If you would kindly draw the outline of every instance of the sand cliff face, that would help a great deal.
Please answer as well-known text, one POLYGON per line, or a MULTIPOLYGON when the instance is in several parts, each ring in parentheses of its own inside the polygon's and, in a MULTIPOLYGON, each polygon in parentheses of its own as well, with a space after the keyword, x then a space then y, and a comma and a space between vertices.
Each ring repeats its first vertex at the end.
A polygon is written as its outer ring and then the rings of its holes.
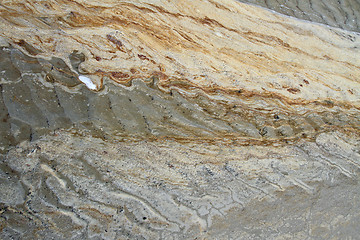
MULTIPOLYGON (((255 6, 229 0, 209 1, 109 1, 9 1, 0 4, 0 91, 0 109, 1 185, 1 233, 3 237, 34 238, 58 238, 130 239, 247 238, 338 238, 357 235, 359 188, 360 68, 360 37, 358 33, 287 17, 255 6)), ((267 1, 258 4, 277 10, 295 4, 301 10, 293 10, 296 18, 301 11, 304 19, 358 31, 356 7, 339 22, 339 12, 327 14, 326 8, 317 8, 323 3, 311 1, 307 12, 298 3, 274 4, 267 1), (313 16, 322 16, 322 22, 313 16)), ((346 1, 336 6, 340 11, 349 12, 346 1)))

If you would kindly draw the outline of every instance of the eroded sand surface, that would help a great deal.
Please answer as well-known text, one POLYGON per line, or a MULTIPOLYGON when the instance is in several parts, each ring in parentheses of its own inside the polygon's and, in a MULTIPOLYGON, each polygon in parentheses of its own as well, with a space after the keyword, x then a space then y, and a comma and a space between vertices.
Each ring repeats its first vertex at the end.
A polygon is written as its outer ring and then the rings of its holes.
POLYGON ((318 23, 288 17, 256 6, 229 0, 207 1, 79 1, 31 1, 4 1, 0 5, 0 148, 0 232, 3 239, 294 239, 334 239, 355 238, 359 235, 360 97, 360 37, 357 20, 357 3, 343 1, 327 5, 339 11, 328 12, 321 1, 308 1, 308 8, 297 1, 277 2, 265 1, 256 3, 283 13, 282 9, 293 9, 290 15, 318 23), (350 8, 353 12, 340 19, 341 11, 348 13, 350 8))
POLYGON ((335 27, 339 27, 346 30, 360 32, 360 17, 359 19, 360 3, 356 0, 307 0, 303 1, 299 0, 241 0, 239 1, 258 5, 278 12, 284 14, 309 21, 320 23, 335 27))

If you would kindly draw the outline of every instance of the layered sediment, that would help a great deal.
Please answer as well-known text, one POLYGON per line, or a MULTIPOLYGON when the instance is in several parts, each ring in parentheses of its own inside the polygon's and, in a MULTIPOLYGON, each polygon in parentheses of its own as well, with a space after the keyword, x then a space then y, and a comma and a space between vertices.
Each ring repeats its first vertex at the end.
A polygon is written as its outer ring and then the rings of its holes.
POLYGON ((51 1, 30 3, 21 0, 0 3, 0 106, 1 190, 0 194, 1 214, 0 230, 3 238, 108 239, 149 239, 296 238, 337 238, 358 236, 356 224, 359 220, 359 191, 360 65, 359 58, 360 34, 345 29, 357 31, 356 8, 340 22, 338 14, 350 11, 345 0, 336 6, 340 12, 328 13, 321 2, 309 2, 311 8, 299 7, 299 3, 273 4, 268 1, 259 4, 277 10, 291 6, 296 18, 302 11, 303 19, 331 25, 326 26, 291 18, 251 5, 229 0, 168 2, 164 1, 51 1))

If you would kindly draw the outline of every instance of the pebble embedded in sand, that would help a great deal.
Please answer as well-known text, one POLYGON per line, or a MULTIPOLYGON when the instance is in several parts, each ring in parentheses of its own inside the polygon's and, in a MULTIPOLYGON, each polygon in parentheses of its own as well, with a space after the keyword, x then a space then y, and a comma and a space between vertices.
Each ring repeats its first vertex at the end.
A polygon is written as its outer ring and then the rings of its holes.
POLYGON ((93 83, 91 79, 85 76, 81 75, 79 76, 79 80, 83 83, 91 90, 96 90, 97 88, 97 86, 93 83))

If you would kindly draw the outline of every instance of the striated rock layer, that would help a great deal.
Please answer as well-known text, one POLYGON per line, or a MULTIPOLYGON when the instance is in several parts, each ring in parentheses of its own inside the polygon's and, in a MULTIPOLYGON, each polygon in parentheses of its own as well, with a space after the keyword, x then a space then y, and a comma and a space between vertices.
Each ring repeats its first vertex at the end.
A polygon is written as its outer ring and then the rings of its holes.
MULTIPOLYGON (((0 8, 0 149, 2 153, 0 160, 0 233, 1 238, 32 239, 258 239, 354 238, 358 236, 359 211, 360 121, 360 34, 287 17, 255 6, 229 0, 207 1, 125 1, 111 0, 101 1, 61 0, 32 2, 17 0, 1 2, 0 8)), ((302 10, 310 16, 321 15, 326 21, 315 21, 357 31, 357 23, 346 25, 358 12, 345 16, 346 22, 338 21, 338 13, 331 16, 316 7, 320 2, 310 1, 313 11, 302 10), (325 19, 335 19, 335 24, 325 19)), ((350 11, 344 0, 336 7, 346 12, 350 11)), ((276 6, 269 1, 265 1, 266 6, 276 6)))
POLYGON ((63 132, 56 133, 31 143, 25 142, 13 149, 2 159, 0 175, 2 180, 1 197, 2 206, 0 222, 2 238, 29 239, 216 239, 342 239, 346 237, 356 239, 359 233, 360 212, 359 159, 359 136, 342 134, 338 132, 319 134, 315 142, 302 140, 297 145, 265 146, 240 146, 235 144, 181 143, 175 141, 147 142, 110 142, 89 136, 63 132))

